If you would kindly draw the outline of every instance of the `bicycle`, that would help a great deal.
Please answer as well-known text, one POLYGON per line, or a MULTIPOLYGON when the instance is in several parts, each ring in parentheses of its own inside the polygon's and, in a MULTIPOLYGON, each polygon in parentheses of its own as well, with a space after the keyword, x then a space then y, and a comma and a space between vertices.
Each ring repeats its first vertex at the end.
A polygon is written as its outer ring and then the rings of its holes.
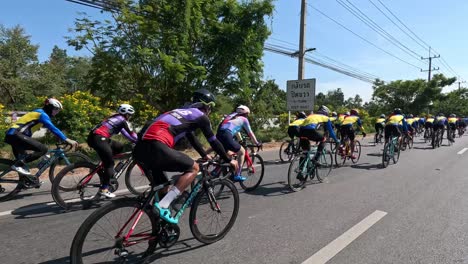
MULTIPOLYGON (((146 263, 155 251, 158 244, 162 248, 169 248, 177 242, 180 234, 180 229, 178 225, 167 223, 159 218, 159 214, 154 207, 154 203, 159 201, 158 191, 176 182, 172 179, 170 182, 152 187, 149 191, 136 198, 120 198, 108 203, 91 214, 82 224, 74 237, 70 252, 70 264, 95 263, 146 263)), ((199 179, 179 210, 175 214, 174 218, 181 219, 186 208, 190 206, 189 227, 194 237, 202 243, 209 244, 219 241, 231 230, 237 218, 239 207, 239 195, 233 183, 229 180, 211 177, 208 170, 209 165, 214 165, 231 168, 229 164, 217 164, 212 161, 199 161, 200 167, 199 179), (214 190, 222 187, 224 191, 216 195, 214 190)), ((145 169, 146 175, 151 175, 151 171, 145 169)))
POLYGON ((300 152, 299 142, 299 138, 297 138, 293 140, 287 140, 281 144, 281 146, 279 152, 280 160, 283 162, 289 162, 294 156, 296 154, 299 152, 300 152))
POLYGON ((347 135, 346 135, 342 144, 341 143, 337 151, 335 153, 335 163, 337 167, 344 165, 347 159, 350 159, 354 164, 358 162, 360 158, 361 152, 361 146, 360 142, 356 139, 354 141, 354 149, 351 149, 351 141, 347 135), (353 157, 354 154, 354 159, 353 157), (340 160, 338 159, 341 158, 340 160))
POLYGON ((411 133, 412 132, 407 132, 409 133, 405 133, 401 136, 403 136, 401 146, 401 150, 404 151, 407 149, 405 148, 411 149, 413 148, 414 140, 413 142, 413 137, 411 133))
POLYGON ((395 150, 398 143, 399 138, 393 135, 390 141, 385 143, 382 158, 382 164, 385 169, 389 164, 390 163, 390 159, 392 159, 394 164, 395 164, 399 161, 401 147, 396 150, 395 150))
POLYGON ((443 139, 442 136, 443 131, 441 129, 437 129, 433 131, 432 136, 431 145, 433 149, 440 147, 441 144, 443 139))
POLYGON ((43 156, 42 160, 38 163, 38 171, 33 175, 23 175, 10 168, 19 160, 0 159, 0 202, 6 201, 11 199, 21 191, 34 188, 40 188, 40 183, 39 178, 48 168, 49 170, 48 176, 51 182, 54 180, 57 170, 62 169, 63 166, 71 164, 78 161, 83 161, 92 162, 91 158, 79 152, 67 152, 73 148, 69 145, 62 143, 57 143, 55 149, 48 150, 47 154, 43 156))
POLYGON ((384 137, 383 134, 383 129, 379 129, 375 135, 374 136, 374 144, 376 145, 380 143, 383 143, 382 138, 384 137))
POLYGON ((320 165, 318 166, 312 161, 317 153, 318 146, 312 146, 309 151, 300 155, 296 155, 290 164, 288 171, 288 185, 291 190, 295 192, 301 190, 304 186, 308 177, 311 180, 313 180, 315 176, 319 182, 323 182, 325 177, 326 177, 330 174, 333 164, 333 160, 331 152, 324 148, 320 157, 318 161, 320 165))
MULTIPOLYGON (((80 207, 86 207, 100 200, 99 189, 101 185, 100 179, 103 172, 103 163, 96 164, 89 162, 77 162, 66 167, 58 174, 52 185, 52 196, 57 205, 66 210, 71 210, 80 207)), ((115 174, 111 177, 109 189, 112 193, 119 188, 119 184, 118 180, 125 170, 125 183, 129 191, 136 195, 140 195, 149 188, 150 182, 140 165, 133 160, 131 151, 115 155, 113 158, 122 160, 115 166, 115 174), (136 172, 133 171, 136 167, 136 172)))
POLYGON ((433 139, 432 138, 433 132, 433 129, 431 128, 426 128, 424 134, 424 139, 426 144, 429 140, 433 139))

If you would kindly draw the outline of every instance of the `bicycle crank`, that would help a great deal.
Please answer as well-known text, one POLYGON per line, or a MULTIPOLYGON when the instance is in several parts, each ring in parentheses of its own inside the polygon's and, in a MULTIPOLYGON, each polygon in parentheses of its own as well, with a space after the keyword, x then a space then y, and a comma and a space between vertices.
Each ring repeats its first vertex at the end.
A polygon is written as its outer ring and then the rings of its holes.
POLYGON ((159 245, 163 248, 168 248, 172 246, 178 241, 180 234, 180 228, 176 225, 172 224, 168 224, 163 226, 162 226, 160 231, 159 233, 159 237, 158 241, 159 245))

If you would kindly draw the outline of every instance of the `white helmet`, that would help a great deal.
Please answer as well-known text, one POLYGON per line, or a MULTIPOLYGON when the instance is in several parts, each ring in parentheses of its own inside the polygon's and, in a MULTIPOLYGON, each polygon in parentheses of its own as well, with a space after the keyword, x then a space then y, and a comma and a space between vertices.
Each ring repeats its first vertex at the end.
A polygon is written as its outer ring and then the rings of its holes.
POLYGON ((63 107, 60 101, 54 98, 49 98, 45 100, 45 105, 51 105, 55 108, 61 110, 63 109, 63 107))
POLYGON ((128 104, 121 104, 118 108, 118 113, 124 115, 126 114, 133 115, 135 112, 134 107, 128 104))
POLYGON ((243 105, 241 105, 236 108, 236 112, 239 114, 250 114, 250 110, 247 106, 243 105))

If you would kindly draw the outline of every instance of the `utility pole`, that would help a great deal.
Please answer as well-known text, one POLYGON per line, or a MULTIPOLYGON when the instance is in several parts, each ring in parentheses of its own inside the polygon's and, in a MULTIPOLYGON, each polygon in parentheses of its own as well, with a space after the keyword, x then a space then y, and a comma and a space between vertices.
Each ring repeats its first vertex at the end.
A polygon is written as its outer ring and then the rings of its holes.
POLYGON ((305 42, 305 38, 306 18, 306 0, 301 0, 301 12, 300 31, 299 50, 298 59, 299 57, 298 66, 298 80, 300 80, 304 79, 304 68, 305 42))
POLYGON ((457 82, 458 84, 458 89, 461 90, 461 83, 466 83, 466 81, 459 81, 457 82))
POLYGON ((437 67, 438 68, 432 67, 432 59, 436 58, 440 58, 440 55, 434 56, 431 57, 431 47, 429 47, 429 57, 427 58, 421 57, 422 60, 428 59, 429 61, 429 66, 428 70, 422 70, 421 68, 421 72, 428 72, 428 82, 430 82, 431 78, 431 71, 437 71, 441 68, 437 67))

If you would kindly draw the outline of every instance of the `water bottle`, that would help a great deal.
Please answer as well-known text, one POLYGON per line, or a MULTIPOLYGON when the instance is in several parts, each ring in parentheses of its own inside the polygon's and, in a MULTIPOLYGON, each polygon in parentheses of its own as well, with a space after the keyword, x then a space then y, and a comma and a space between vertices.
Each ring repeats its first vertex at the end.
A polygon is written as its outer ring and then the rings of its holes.
POLYGON ((45 154, 47 155, 44 155, 43 159, 40 161, 37 167, 40 169, 41 169, 49 163, 51 156, 49 154, 45 154))
POLYGON ((121 161, 116 165, 115 169, 114 169, 116 173, 120 172, 120 171, 123 167, 124 166, 124 162, 122 161, 121 161))

